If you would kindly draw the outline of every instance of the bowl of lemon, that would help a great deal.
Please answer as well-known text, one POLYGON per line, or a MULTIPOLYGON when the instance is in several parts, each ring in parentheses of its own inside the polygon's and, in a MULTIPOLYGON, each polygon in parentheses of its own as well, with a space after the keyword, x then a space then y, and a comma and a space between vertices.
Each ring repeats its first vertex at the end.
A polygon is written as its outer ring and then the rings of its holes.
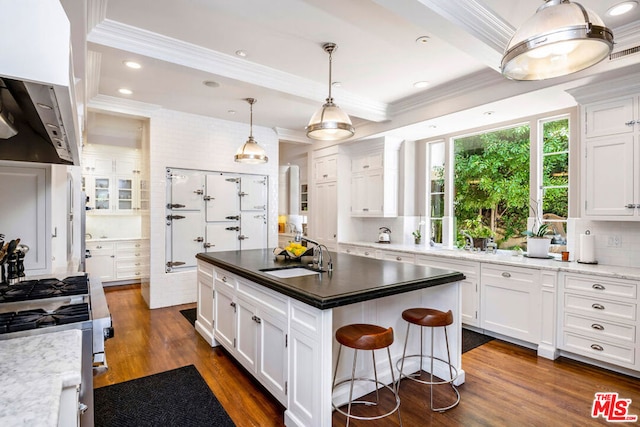
POLYGON ((289 242, 289 244, 283 248, 278 248, 274 249, 274 256, 281 256, 285 259, 292 260, 300 260, 304 256, 313 256, 313 248, 309 248, 304 246, 297 242, 289 242))

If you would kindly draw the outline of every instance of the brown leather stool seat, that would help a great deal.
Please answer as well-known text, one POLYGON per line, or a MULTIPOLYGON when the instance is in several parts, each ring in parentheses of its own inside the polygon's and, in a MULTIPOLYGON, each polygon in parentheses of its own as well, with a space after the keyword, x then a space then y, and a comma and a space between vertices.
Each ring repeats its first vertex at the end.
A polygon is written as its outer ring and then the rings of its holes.
POLYGON ((348 409, 346 413, 332 402, 332 407, 347 417, 346 426, 348 426, 351 418, 362 420, 373 420, 383 418, 397 412, 400 424, 402 426, 399 408, 400 402, 389 348, 394 340, 393 329, 390 327, 386 329, 377 325, 365 324, 350 324, 337 329, 335 336, 340 345, 334 374, 332 391, 344 384, 349 383, 348 409), (379 388, 385 388, 392 392, 396 401, 395 406, 384 414, 367 417, 352 415, 351 410, 353 404, 362 404, 370 406, 379 404, 379 388), (370 350, 372 355, 374 378, 356 378, 355 374, 358 350, 370 350), (351 377, 336 383, 336 379, 343 346, 355 349, 351 377), (384 349, 386 348, 389 361, 389 366, 391 374, 391 386, 378 380, 374 350, 384 349), (355 382, 375 382, 376 401, 353 401, 353 390, 355 382))
POLYGON ((402 358, 397 361, 396 366, 401 365, 399 369, 398 390, 402 377, 430 386, 430 406, 432 411, 436 411, 443 412, 458 405, 460 401, 460 395, 454 383, 458 376, 458 372, 456 367, 452 365, 449 348, 448 336, 446 327, 452 324, 454 320, 452 310, 446 312, 430 308, 411 308, 403 311, 402 317, 407 323, 407 329, 406 336, 402 358), (443 407, 434 407, 433 402, 433 385, 449 384, 454 392, 456 400, 450 405, 443 407), (434 334, 435 328, 444 327, 444 332, 447 356, 447 360, 434 356, 434 334), (410 325, 416 325, 420 327, 420 354, 407 355, 406 353, 409 340, 410 325), (419 368, 417 373, 408 375, 403 373, 405 360, 412 358, 419 358, 419 368), (438 380, 434 380, 434 362, 437 361, 446 371, 448 368, 449 374, 448 379, 438 380), (424 349, 423 330, 426 327, 431 328, 431 340, 430 355, 423 354, 424 349), (426 359, 430 361, 429 381, 421 380, 420 375, 423 370, 423 361, 426 359))

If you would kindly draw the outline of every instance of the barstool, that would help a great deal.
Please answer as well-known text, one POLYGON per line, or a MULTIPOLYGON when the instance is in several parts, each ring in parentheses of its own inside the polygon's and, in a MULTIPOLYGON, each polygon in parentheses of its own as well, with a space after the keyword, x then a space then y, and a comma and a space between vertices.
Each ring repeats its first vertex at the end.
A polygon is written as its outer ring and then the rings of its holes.
POLYGON ((457 389, 453 383, 458 376, 458 371, 456 367, 452 365, 451 361, 447 331, 446 326, 453 324, 453 315, 451 310, 445 312, 434 309, 426 308, 413 308, 403 311, 402 318, 408 322, 406 336, 402 358, 397 361, 396 366, 401 363, 397 390, 403 376, 408 379, 414 381, 430 386, 430 406, 432 411, 444 412, 458 405, 460 401, 460 395, 457 389), (435 408, 433 404, 433 385, 449 384, 453 390, 456 396, 456 401, 451 405, 444 407, 435 408), (447 355, 447 360, 442 359, 434 356, 434 331, 436 327, 444 327, 447 355), (420 354, 410 355, 406 355, 407 345, 409 338, 409 332, 411 324, 420 326, 420 354), (434 381, 434 361, 438 361, 448 366, 449 372, 449 379, 438 381, 434 381), (403 372, 405 359, 411 358, 420 358, 420 364, 417 374, 404 375, 403 372), (423 327, 431 327, 431 351, 430 355, 423 355, 423 327), (423 366, 424 359, 430 359, 430 380, 428 381, 419 379, 423 366))
POLYGON ((396 385, 389 347, 390 347, 394 340, 392 327, 385 329, 379 326, 367 324, 351 324, 339 328, 336 332, 336 339, 340 345, 334 374, 332 391, 344 383, 350 382, 348 406, 347 413, 334 405, 332 398, 332 404, 333 408, 347 417, 346 427, 348 427, 351 418, 362 420, 373 420, 383 418, 397 412, 400 424, 402 427, 402 422, 399 411, 400 401, 396 385), (392 392, 395 397, 396 401, 395 407, 385 414, 367 417, 354 415, 351 414, 351 410, 352 404, 363 404, 371 406, 376 406, 379 402, 378 388, 385 387, 392 392), (388 356, 393 388, 383 383, 378 380, 374 350, 386 348, 388 356), (371 350, 373 361, 374 379, 368 378, 355 378, 355 374, 358 350, 371 350), (336 384, 337 373, 343 345, 354 349, 354 354, 351 378, 342 381, 336 384), (364 401, 353 401, 353 391, 354 383, 360 381, 375 382, 376 394, 376 402, 364 401))

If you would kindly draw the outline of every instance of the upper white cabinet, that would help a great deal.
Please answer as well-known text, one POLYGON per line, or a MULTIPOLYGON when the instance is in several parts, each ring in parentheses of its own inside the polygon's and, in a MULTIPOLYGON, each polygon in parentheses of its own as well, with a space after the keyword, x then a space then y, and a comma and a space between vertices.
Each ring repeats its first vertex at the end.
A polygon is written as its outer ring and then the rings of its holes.
POLYGON ((316 183, 328 181, 334 181, 337 179, 338 161, 338 156, 335 154, 332 155, 320 156, 314 159, 313 166, 314 179, 316 183))
POLYGON ((311 187, 309 213, 309 228, 308 233, 311 238, 326 246, 331 250, 337 250, 339 201, 340 197, 338 190, 338 176, 341 170, 344 172, 346 162, 341 151, 337 146, 316 150, 313 154, 312 168, 313 172, 312 176, 314 180, 311 187))
POLYGON ((640 108, 640 96, 632 96, 591 104, 584 106, 585 130, 585 198, 584 202, 585 216, 596 219, 627 220, 640 220, 640 116, 638 112, 640 108))
POLYGON ((384 138, 375 139, 356 144, 351 147, 351 215, 361 217, 395 217, 398 213, 398 153, 400 142, 390 141, 384 138))

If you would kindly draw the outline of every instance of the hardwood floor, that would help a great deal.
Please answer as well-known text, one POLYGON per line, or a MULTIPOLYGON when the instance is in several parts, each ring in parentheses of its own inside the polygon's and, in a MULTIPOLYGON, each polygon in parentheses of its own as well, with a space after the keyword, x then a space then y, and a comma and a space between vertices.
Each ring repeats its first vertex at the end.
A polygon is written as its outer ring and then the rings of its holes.
MULTIPOLYGON (((629 414, 640 415, 640 380, 600 369, 564 358, 553 361, 537 357, 534 351, 496 340, 463 354, 462 362, 466 373, 466 383, 459 388, 462 398, 460 406, 444 413, 432 413, 428 408, 428 389, 405 379, 401 386, 401 411, 404 426, 549 426, 556 425, 569 426, 608 425, 603 418, 593 419, 590 415, 595 392, 617 392, 621 398, 632 399, 629 414)), ((191 304, 160 309, 149 310, 141 296, 139 286, 127 286, 105 289, 116 335, 105 343, 109 370, 93 377, 96 388, 137 378, 192 364, 196 367, 238 427, 251 426, 282 426, 284 408, 242 370, 226 352, 217 347, 213 349, 204 341, 179 311, 196 305, 191 304)), ((352 420, 351 426, 398 426, 398 417, 393 415, 384 419, 367 422, 352 420)), ((333 425, 344 425, 344 417, 334 412, 333 425)), ((434 396, 439 399, 441 390, 434 396)))

